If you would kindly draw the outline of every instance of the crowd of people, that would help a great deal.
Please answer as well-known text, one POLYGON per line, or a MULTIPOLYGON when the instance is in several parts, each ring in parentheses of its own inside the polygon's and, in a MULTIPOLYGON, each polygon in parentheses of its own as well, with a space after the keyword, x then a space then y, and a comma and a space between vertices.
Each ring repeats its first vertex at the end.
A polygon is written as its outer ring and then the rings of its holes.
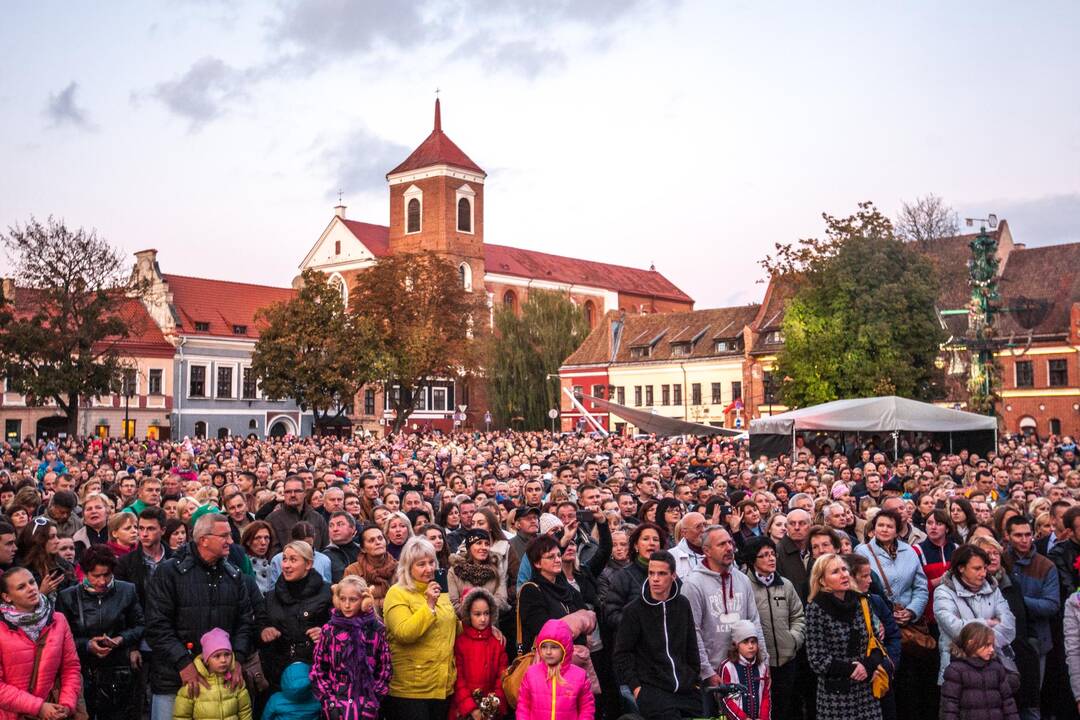
POLYGON ((886 452, 873 437, 847 448, 824 436, 799 441, 789 457, 753 457, 746 443, 724 438, 668 438, 466 432, 372 437, 184 439, 172 442, 69 437, 0 446, 0 720, 66 718, 412 720, 612 720, 628 715, 654 720, 720 716, 741 720, 836 720, 1080 718, 1080 464, 1071 438, 1004 437, 986 457, 916 438, 886 452))

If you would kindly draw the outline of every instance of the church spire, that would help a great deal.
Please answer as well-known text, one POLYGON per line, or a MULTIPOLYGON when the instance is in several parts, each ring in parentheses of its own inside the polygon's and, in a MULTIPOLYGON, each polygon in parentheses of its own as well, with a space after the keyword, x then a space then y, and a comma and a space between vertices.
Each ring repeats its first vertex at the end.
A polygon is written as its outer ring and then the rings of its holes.
POLYGON ((441 132, 441 116, 440 101, 437 96, 435 103, 434 122, 434 132, 441 132))

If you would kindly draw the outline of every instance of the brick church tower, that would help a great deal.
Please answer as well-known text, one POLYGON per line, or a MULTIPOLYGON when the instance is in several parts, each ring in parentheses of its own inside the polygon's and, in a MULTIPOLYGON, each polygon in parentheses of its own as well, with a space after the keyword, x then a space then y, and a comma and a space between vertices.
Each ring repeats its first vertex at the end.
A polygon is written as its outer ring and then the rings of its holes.
POLYGON ((447 258, 454 262, 466 287, 484 293, 483 191, 486 173, 458 148, 442 130, 440 102, 436 98, 433 131, 403 162, 387 174, 390 193, 389 249, 390 253, 429 251, 447 258))

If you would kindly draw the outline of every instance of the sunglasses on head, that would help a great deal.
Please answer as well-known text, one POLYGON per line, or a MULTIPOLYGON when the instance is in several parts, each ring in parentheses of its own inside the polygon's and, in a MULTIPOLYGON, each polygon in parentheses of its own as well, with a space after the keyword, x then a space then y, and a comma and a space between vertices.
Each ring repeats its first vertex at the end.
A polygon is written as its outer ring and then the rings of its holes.
POLYGON ((33 535, 36 534, 37 529, 44 526, 48 523, 47 519, 39 516, 32 521, 34 526, 31 534, 33 535))

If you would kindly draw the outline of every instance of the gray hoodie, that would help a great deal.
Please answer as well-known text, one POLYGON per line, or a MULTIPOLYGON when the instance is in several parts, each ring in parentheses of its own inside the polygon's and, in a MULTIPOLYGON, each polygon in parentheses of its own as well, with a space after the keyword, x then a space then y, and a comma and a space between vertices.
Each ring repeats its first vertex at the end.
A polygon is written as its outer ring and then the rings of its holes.
POLYGON ((698 649, 701 660, 700 678, 707 679, 717 673, 727 660, 731 644, 731 624, 737 620, 748 620, 754 624, 763 656, 767 654, 766 647, 753 587, 749 578, 732 564, 729 577, 725 581, 719 573, 712 571, 703 564, 697 567, 684 581, 682 592, 689 599, 697 628, 698 649))

